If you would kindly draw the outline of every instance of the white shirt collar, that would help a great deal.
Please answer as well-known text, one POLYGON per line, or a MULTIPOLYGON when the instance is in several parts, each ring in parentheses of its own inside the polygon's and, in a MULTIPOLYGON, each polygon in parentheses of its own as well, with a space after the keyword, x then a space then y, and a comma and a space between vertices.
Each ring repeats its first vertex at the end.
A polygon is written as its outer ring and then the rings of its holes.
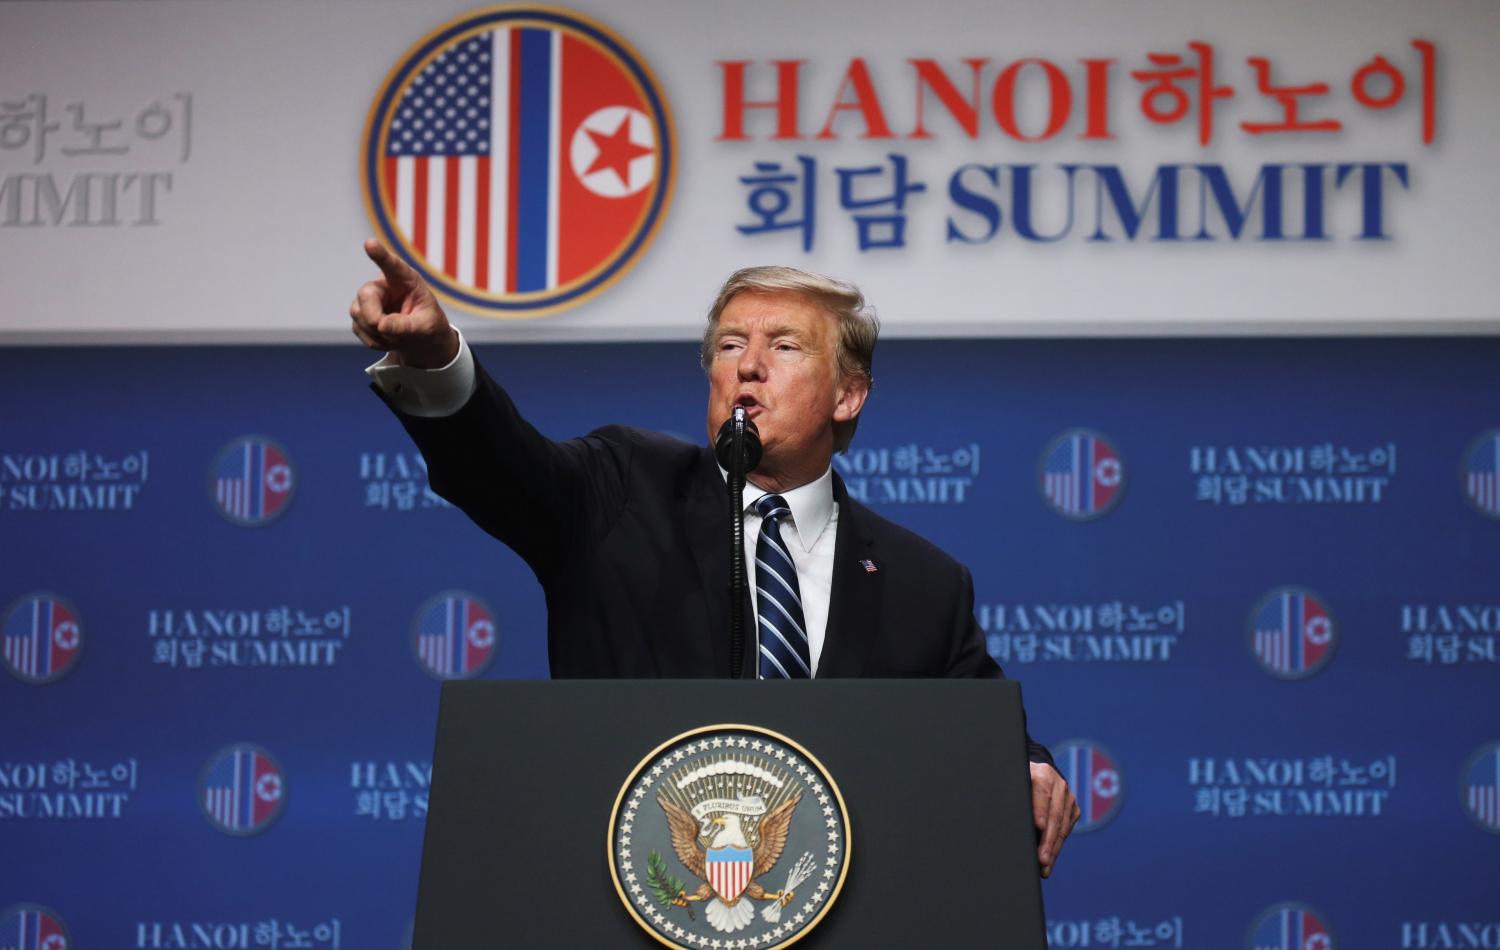
MULTIPOLYGON (((832 488, 832 465, 816 480, 793 489, 779 493, 790 509, 801 547, 805 551, 811 551, 833 517, 835 506, 832 488)), ((769 492, 746 480, 743 495, 747 511, 753 509, 754 503, 769 492)))

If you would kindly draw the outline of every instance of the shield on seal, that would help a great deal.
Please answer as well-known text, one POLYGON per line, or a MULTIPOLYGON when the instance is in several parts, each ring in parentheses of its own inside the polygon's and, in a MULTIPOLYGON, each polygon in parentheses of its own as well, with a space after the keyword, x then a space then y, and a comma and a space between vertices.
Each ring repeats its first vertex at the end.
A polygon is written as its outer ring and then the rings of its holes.
POLYGON ((753 851, 747 848, 720 847, 708 849, 705 853, 705 867, 708 883, 724 902, 732 903, 741 895, 751 878, 754 860, 753 851))

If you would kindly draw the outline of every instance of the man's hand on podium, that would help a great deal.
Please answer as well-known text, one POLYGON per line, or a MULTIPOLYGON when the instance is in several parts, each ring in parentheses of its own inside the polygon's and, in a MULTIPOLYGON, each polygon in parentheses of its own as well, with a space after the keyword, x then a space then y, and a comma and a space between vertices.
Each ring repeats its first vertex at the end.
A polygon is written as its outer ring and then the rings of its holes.
POLYGON ((370 238, 363 243, 365 252, 380 269, 383 275, 360 286, 350 309, 353 333, 368 347, 394 354, 402 365, 425 369, 438 369, 450 363, 459 352, 459 339, 430 288, 416 271, 377 240, 370 238))
POLYGON ((1052 765, 1033 762, 1030 767, 1033 800, 1034 822, 1040 834, 1038 854, 1042 877, 1049 877, 1062 847, 1081 814, 1076 798, 1066 781, 1052 765))

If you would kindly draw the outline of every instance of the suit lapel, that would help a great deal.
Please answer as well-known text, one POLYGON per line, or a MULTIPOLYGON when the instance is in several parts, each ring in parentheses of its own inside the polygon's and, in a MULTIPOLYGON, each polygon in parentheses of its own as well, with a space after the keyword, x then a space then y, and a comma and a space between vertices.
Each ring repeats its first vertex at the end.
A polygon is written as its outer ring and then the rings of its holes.
POLYGON ((817 671, 818 678, 861 676, 870 654, 870 645, 877 635, 883 602, 884 573, 879 570, 879 554, 873 541, 867 534, 840 477, 834 473, 834 497, 839 513, 827 628, 817 671), (867 570, 865 561, 875 566, 876 571, 867 570))
MULTIPOLYGON (((680 489, 686 496, 686 532, 697 565, 707 607, 701 635, 710 639, 714 663, 713 676, 728 677, 730 673, 730 649, 728 628, 729 608, 729 519, 726 484, 709 450, 703 449, 700 460, 680 489)), ((753 641, 753 626, 745 626, 748 643, 753 641)), ((746 647, 746 665, 750 666, 751 647, 746 647)))

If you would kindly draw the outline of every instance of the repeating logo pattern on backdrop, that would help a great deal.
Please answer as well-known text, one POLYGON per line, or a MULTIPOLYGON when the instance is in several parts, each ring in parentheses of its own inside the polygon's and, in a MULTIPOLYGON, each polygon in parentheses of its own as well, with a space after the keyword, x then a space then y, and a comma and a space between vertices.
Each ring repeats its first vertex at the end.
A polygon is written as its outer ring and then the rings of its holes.
POLYGON ((286 801, 286 777, 281 765, 265 750, 255 745, 240 743, 223 748, 207 762, 199 782, 199 802, 205 816, 214 827, 228 835, 245 836, 261 833, 280 816, 286 801))
POLYGON ((249 527, 264 525, 283 514, 294 495, 296 476, 290 457, 280 445, 261 436, 244 436, 233 441, 223 448, 214 462, 211 475, 213 498, 220 513, 233 524, 249 527))
POLYGON ((786 737, 750 725, 712 725, 681 734, 651 752, 627 779, 617 799, 609 828, 611 873, 620 897, 634 919, 660 942, 678 948, 733 947, 778 948, 798 940, 819 923, 840 892, 849 862, 848 816, 836 785, 821 764, 807 751, 786 737))
POLYGON ((1500 835, 1500 741, 1486 745, 1475 752, 1464 767, 1463 782, 1464 801, 1469 814, 1483 829, 1500 835))
POLYGON ((1122 772, 1114 756, 1097 743, 1084 739, 1066 740, 1053 747, 1054 759, 1075 794, 1081 813, 1075 832, 1086 832, 1096 830, 1111 821, 1117 815, 1124 796, 1122 772))
POLYGON ((1332 932, 1322 914, 1305 904, 1288 901, 1268 909, 1257 918, 1251 928, 1247 946, 1251 950, 1333 950, 1336 945, 1332 932))
POLYGON ((1472 505, 1483 514, 1492 518, 1500 518, 1500 429, 1494 429, 1481 434, 1470 443, 1465 453, 1462 476, 1465 494, 1472 505))
POLYGON ((83 643, 82 625, 77 611, 64 601, 52 594, 38 593, 20 598, 9 606, 3 619, 3 657, 6 668, 12 675, 24 682, 41 685, 54 682, 70 672, 81 654, 83 643))
POLYGON ((536 316, 580 303, 609 286, 634 264, 656 233, 670 198, 675 157, 674 136, 666 101, 644 61, 618 37, 598 23, 568 11, 546 7, 504 7, 471 12, 439 28, 412 47, 387 78, 372 107, 364 134, 362 178, 367 207, 380 237, 399 250, 438 292, 489 316, 536 316))
POLYGON ((74 946, 67 928, 57 913, 40 905, 27 903, 13 906, 0 913, 0 947, 4 950, 70 950, 74 946))
POLYGON ((1307 678, 1319 672, 1332 658, 1337 642, 1336 623, 1325 602, 1315 594, 1299 587, 1281 587, 1270 592, 1258 602, 1251 614, 1250 629, 1250 648, 1264 670, 1279 678, 1291 680, 1307 678))
POLYGON ((1105 436, 1087 429, 1071 429, 1055 437, 1043 452, 1039 466, 1039 484, 1043 497, 1056 512, 1072 520, 1087 521, 1102 517, 1118 503, 1124 490, 1124 468, 1119 452, 1105 436))
POLYGON ((451 591, 434 596, 419 609, 413 624, 412 643, 417 662, 431 675, 441 680, 473 678, 483 672, 495 658, 498 642, 498 633, 492 610, 476 596, 465 592, 451 591))

